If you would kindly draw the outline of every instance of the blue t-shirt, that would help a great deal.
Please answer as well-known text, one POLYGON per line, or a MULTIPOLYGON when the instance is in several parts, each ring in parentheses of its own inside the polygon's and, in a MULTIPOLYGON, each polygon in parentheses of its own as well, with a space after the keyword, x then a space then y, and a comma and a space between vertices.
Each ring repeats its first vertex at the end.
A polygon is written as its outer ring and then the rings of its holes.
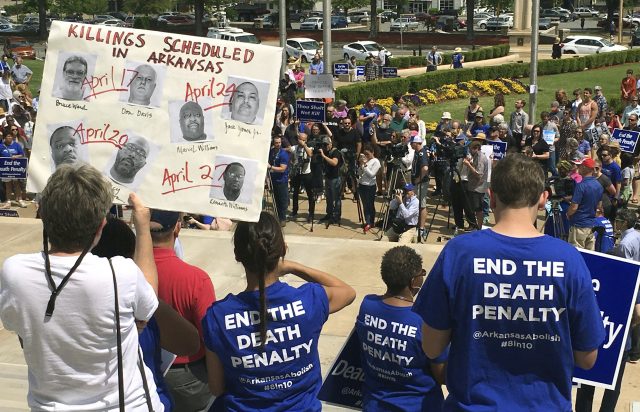
MULTIPOLYGON (((614 231, 613 227, 611 223, 607 218, 601 216, 595 218, 595 227, 605 227, 604 235, 600 245, 600 249, 596 248, 596 251, 604 253, 608 252, 614 248, 614 231)), ((598 232, 594 232, 595 244, 598 245, 599 237, 598 232)))
POLYGON ((22 146, 18 143, 14 141, 9 145, 8 146, 3 143, 0 143, 0 157, 12 157, 18 155, 24 156, 24 152, 22 146))
POLYGON ((586 176, 581 182, 576 184, 571 202, 579 205, 576 211, 569 220, 571 226, 575 226, 579 228, 587 228, 595 226, 595 213, 597 206, 601 199, 604 190, 602 186, 594 176, 586 176))
POLYGON ((321 285, 313 283, 304 284, 297 289, 283 282, 276 282, 266 288, 269 318, 264 349, 260 347, 259 291, 246 291, 236 295, 228 295, 225 299, 215 302, 208 310, 202 321, 204 340, 206 347, 217 354, 224 368, 225 382, 224 411, 321 411, 321 405, 317 397, 322 382, 318 349, 318 340, 322 327, 329 315, 329 301, 325 291, 321 285))
POLYGON ((451 330, 451 345, 447 369, 447 385, 449 395, 444 404, 443 411, 544 411, 571 412, 571 382, 574 366, 573 351, 588 351, 597 349, 604 340, 605 332, 587 266, 577 250, 564 241, 546 236, 530 238, 516 238, 504 236, 489 229, 454 238, 444 247, 418 296, 413 308, 430 327, 440 330, 451 330))
POLYGON ((380 114, 380 110, 375 105, 372 110, 365 107, 361 108, 359 112, 359 116, 364 116, 366 117, 372 114, 376 114, 376 117, 366 119, 363 123, 363 128, 364 132, 362 138, 363 141, 367 142, 371 142, 371 134, 370 130, 371 122, 376 119, 380 114))
POLYGON ((609 164, 604 164, 603 162, 601 169, 603 174, 605 174, 611 181, 615 185, 622 182, 622 174, 620 166, 614 161, 609 164))
MULTIPOLYGON (((269 164, 276 167, 279 167, 284 164, 288 166, 289 162, 289 153, 281 147, 278 151, 271 149, 269 157, 269 164)), ((273 183, 288 183, 289 167, 283 172, 270 172, 271 178, 273 183)))
POLYGON ((478 133, 484 133, 486 136, 488 133, 488 129, 489 131, 490 126, 486 124, 483 124, 479 125, 475 123, 473 123, 470 127, 470 132, 473 137, 476 137, 478 133))
MULTIPOLYGON (((411 311, 411 306, 399 307, 389 305, 383 302, 381 296, 367 295, 362 302, 356 324, 356 329, 360 343, 363 370, 365 375, 363 390, 363 411, 440 411, 443 400, 442 390, 431 374, 429 361, 422 349, 422 319, 411 311)), ((440 363, 446 361, 446 355, 436 360, 440 363)))
POLYGON ((171 412, 173 409, 173 402, 163 376, 163 372, 161 369, 162 357, 161 359, 160 331, 154 316, 148 322, 145 328, 139 336, 139 342, 142 352, 144 362, 151 371, 154 379, 159 397, 164 406, 166 412, 171 412))
POLYGON ((462 68, 462 59, 463 55, 460 53, 454 53, 452 56, 452 64, 454 69, 462 68))

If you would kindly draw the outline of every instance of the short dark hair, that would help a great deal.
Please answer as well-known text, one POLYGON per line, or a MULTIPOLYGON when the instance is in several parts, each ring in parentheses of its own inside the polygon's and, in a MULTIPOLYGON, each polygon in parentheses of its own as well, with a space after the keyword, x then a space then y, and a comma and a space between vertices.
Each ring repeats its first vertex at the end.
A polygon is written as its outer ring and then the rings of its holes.
POLYGON ((383 255, 381 265, 381 273, 382 279, 386 285, 389 293, 398 293, 410 286, 412 279, 420 274, 422 267, 422 257, 413 249, 407 246, 397 246, 390 249, 383 255))
POLYGON ((103 229, 101 237, 97 245, 92 249, 92 253, 97 256, 111 258, 115 256, 121 256, 129 258, 133 258, 135 250, 135 246, 136 238, 134 233, 130 227, 123 221, 117 218, 109 217, 106 224, 103 229))
POLYGON ((628 209, 624 208, 617 212, 616 220, 624 221, 628 229, 629 228, 634 228, 637 222, 638 217, 635 211, 628 209))
POLYGON ((494 194, 505 206, 513 208, 531 207, 537 204, 541 194, 545 189, 545 178, 544 173, 540 165, 535 161, 528 157, 518 154, 509 154, 497 163, 492 172, 491 181, 491 190, 494 194))

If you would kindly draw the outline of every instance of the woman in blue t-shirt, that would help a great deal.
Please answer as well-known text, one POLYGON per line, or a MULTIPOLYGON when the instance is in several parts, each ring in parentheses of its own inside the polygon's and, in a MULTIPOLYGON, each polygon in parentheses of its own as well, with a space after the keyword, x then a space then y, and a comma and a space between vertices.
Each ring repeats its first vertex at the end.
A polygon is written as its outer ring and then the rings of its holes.
POLYGON ((422 351, 422 319, 412 309, 414 296, 424 280, 425 272, 422 268, 422 258, 412 249, 406 246, 398 246, 389 250, 383 255, 381 267, 382 278, 388 288, 384 295, 367 295, 362 302, 356 324, 356 329, 360 343, 363 369, 365 377, 363 388, 363 411, 440 411, 443 403, 443 393, 440 385, 444 383, 444 371, 448 351, 431 362, 422 351))
POLYGON ((271 214, 262 212, 257 223, 239 222, 236 228, 234 238, 235 259, 245 267, 247 285, 245 291, 216 302, 210 307, 202 321, 210 389, 217 398, 212 410, 239 411, 259 410, 264 411, 321 411, 321 404, 316 397, 321 385, 320 363, 317 345, 322 327, 329 314, 338 311, 352 302, 356 292, 344 282, 328 274, 285 259, 286 246, 278 220, 271 214), (279 280, 280 276, 291 273, 308 282, 297 289, 279 280))

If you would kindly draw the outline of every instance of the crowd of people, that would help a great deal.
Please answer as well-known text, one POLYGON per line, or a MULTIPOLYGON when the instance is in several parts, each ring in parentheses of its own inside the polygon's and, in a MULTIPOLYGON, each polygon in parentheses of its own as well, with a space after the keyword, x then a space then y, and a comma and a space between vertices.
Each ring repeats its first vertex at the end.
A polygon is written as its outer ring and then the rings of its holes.
MULTIPOLYGON (((7 56, 3 56, 0 64, 0 158, 29 158, 31 152, 33 135, 38 107, 38 97, 33 96, 29 87, 29 83, 33 74, 20 56, 15 57, 14 64, 10 65, 7 56)), ((14 207, 26 208, 28 199, 26 189, 26 181, 22 179, 3 178, 0 190, 0 209, 8 209, 14 207)))

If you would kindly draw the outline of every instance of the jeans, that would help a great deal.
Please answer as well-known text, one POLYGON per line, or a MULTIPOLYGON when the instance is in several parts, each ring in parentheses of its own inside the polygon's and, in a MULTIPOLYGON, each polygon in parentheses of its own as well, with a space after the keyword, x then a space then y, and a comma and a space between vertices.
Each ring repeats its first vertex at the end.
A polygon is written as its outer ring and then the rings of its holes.
POLYGON ((209 390, 207 372, 204 359, 188 365, 171 367, 166 373, 165 380, 175 404, 174 411, 195 412, 201 411, 206 408, 213 397, 209 390))
POLYGON ((280 221, 285 221, 287 216, 288 200, 289 202, 288 193, 288 182, 278 183, 273 182, 273 189, 276 206, 278 217, 280 221))
MULTIPOLYGON (((599 412, 614 412, 620 393, 621 385, 626 364, 629 358, 627 352, 625 352, 620 362, 619 373, 614 390, 605 390, 600 407, 599 412)), ((592 412, 592 407, 595 387, 583 384, 577 389, 575 408, 575 412, 592 412)))
POLYGON ((291 179, 291 184, 293 189, 292 204, 292 214, 297 214, 298 210, 299 200, 299 194, 301 186, 305 188, 309 201, 309 217, 314 218, 315 199, 312 182, 312 177, 311 172, 307 174, 301 174, 296 176, 291 179))
POLYGON ((358 187, 358 192, 362 205, 364 217, 364 224, 372 226, 374 225, 375 211, 375 203, 376 185, 367 185, 359 184, 358 187))
POLYGON ((476 226, 476 219, 475 214, 468 201, 465 201, 466 198, 463 186, 461 182, 451 182, 451 206, 453 211, 455 226, 460 229, 464 229, 464 216, 471 227, 476 226))
POLYGON ((341 177, 331 179, 327 178, 326 183, 326 214, 330 217, 335 220, 339 220, 341 217, 341 177))
POLYGON ((557 176, 558 172, 556 168, 556 151, 550 151, 547 166, 549 171, 551 172, 552 176, 557 176))

